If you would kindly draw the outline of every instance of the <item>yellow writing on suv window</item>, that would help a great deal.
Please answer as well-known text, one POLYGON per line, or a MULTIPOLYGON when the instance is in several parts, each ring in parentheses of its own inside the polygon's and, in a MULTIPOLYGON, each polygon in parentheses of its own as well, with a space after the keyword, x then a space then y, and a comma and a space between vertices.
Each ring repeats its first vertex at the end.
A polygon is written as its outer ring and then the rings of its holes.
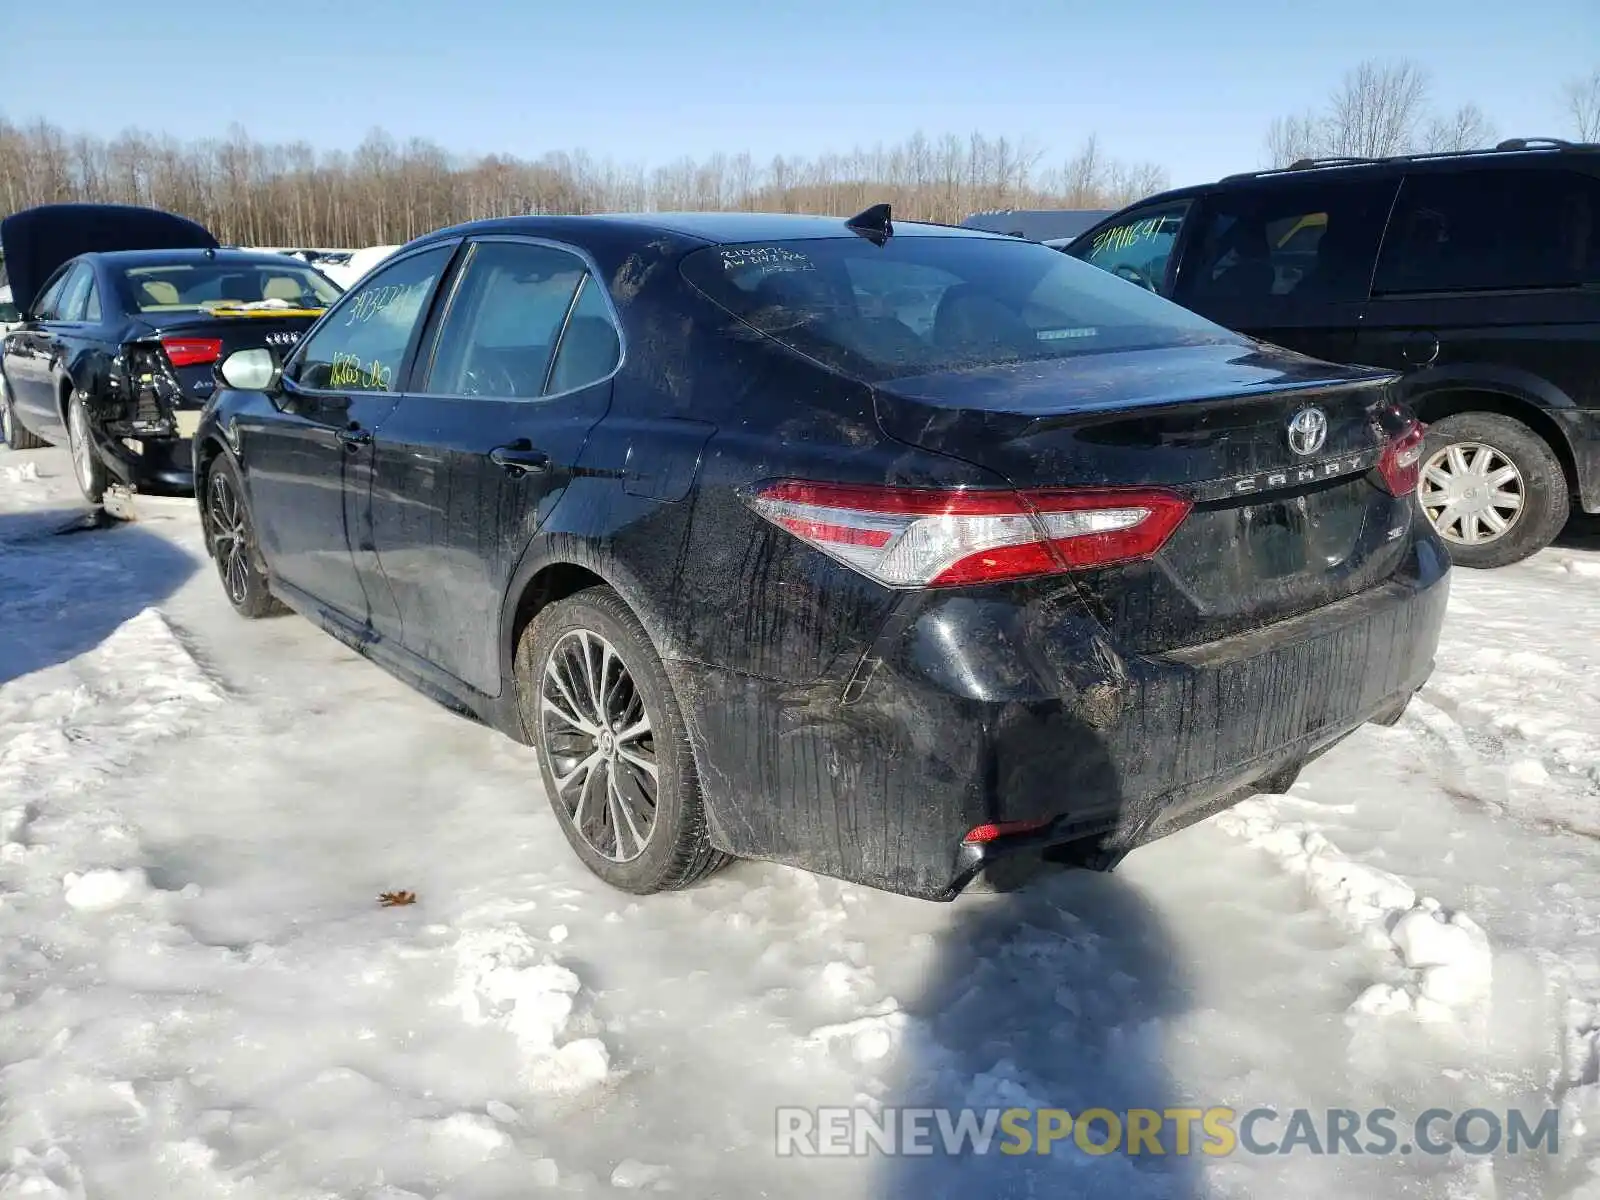
POLYGON ((1104 231, 1095 238, 1091 248, 1091 255, 1098 255, 1105 252, 1125 249, 1144 239, 1155 237, 1162 232, 1166 218, 1156 217, 1143 220, 1104 231))

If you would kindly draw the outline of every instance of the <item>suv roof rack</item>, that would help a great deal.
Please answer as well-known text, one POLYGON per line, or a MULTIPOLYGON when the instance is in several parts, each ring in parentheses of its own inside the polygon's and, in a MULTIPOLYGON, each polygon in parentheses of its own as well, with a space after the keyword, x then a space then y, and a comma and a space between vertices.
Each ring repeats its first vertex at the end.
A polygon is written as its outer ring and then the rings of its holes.
POLYGON ((1600 143, 1586 143, 1546 137, 1504 139, 1492 147, 1454 151, 1435 151, 1376 157, 1341 156, 1299 159, 1286 166, 1231 174, 1222 178, 1221 182, 1277 176, 1324 168, 1437 160, 1529 151, 1584 152, 1600 152, 1600 143))

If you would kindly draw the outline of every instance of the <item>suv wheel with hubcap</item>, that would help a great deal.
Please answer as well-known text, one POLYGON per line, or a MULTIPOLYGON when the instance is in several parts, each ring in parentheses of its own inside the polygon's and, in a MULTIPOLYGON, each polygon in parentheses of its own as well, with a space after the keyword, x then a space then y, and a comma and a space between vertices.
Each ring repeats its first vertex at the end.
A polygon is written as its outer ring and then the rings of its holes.
POLYGON ((1453 563, 1476 568, 1500 567, 1524 559, 1548 545, 1564 527, 1570 510, 1569 486, 1551 446, 1521 421, 1495 413, 1467 412, 1444 418, 1428 428, 1417 496, 1425 515, 1448 546, 1453 563))

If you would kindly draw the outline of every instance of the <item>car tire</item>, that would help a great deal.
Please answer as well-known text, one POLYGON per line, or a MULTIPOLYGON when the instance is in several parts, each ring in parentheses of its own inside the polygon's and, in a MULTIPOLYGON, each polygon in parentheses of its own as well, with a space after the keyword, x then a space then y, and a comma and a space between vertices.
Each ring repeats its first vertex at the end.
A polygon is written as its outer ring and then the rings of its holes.
POLYGON ((0 376, 0 436, 11 449, 20 451, 48 448, 49 443, 24 428, 18 420, 7 383, 0 376))
POLYGON ((69 451, 72 459, 74 477, 83 495, 91 506, 101 507, 108 482, 107 468, 94 445, 90 430, 87 408, 80 393, 75 388, 68 395, 66 418, 69 451))
POLYGON ((644 894, 687 887, 707 877, 730 859, 711 845, 692 749, 682 715, 660 659, 639 619, 610 588, 596 586, 546 606, 532 619, 519 639, 514 663, 517 698, 524 740, 536 748, 546 792, 562 832, 582 862, 599 878, 625 892, 644 894))
POLYGON ((1560 463, 1550 445, 1523 422, 1494 412, 1463 412, 1442 419, 1428 427, 1417 496, 1425 516, 1444 539, 1453 564, 1471 568, 1496 568, 1520 561, 1549 545, 1565 526, 1570 512, 1570 490, 1560 463), (1516 496, 1517 504, 1484 508, 1484 495, 1516 496), (1491 526, 1503 521, 1503 531, 1491 526))
POLYGON ((218 454, 207 470, 204 482, 203 531, 227 599, 236 612, 247 619, 257 619, 285 611, 284 606, 270 592, 265 565, 254 534, 253 525, 238 470, 225 454, 218 454))

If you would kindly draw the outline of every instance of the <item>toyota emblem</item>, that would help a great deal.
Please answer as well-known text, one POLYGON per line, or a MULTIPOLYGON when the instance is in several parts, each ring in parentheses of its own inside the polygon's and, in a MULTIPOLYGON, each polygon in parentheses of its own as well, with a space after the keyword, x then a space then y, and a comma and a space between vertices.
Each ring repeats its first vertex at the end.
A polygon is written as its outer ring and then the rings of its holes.
POLYGON ((1316 407, 1308 407, 1296 413, 1288 423, 1287 435, 1289 447, 1298 456, 1308 456, 1314 454, 1322 448, 1326 440, 1329 422, 1324 411, 1316 407))

